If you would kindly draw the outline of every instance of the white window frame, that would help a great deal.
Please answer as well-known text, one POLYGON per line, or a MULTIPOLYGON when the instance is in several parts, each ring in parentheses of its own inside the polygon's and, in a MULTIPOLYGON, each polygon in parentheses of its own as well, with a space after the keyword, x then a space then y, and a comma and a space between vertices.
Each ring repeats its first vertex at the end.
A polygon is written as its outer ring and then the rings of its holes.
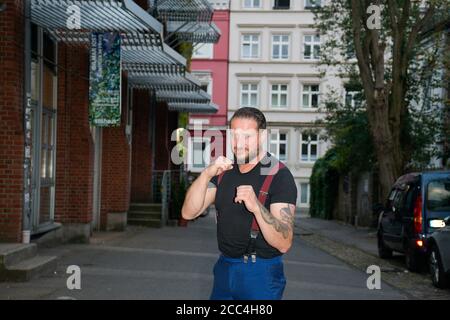
POLYGON ((303 85, 302 83, 301 102, 300 100, 301 109, 312 110, 317 110, 320 104, 321 87, 319 83, 304 83, 303 85), (312 100, 313 102, 312 96, 317 93, 317 107, 313 107, 312 104, 312 100), (308 94, 308 104, 306 107, 304 104, 304 96, 308 94), (318 91, 312 91, 312 86, 316 86, 318 87, 318 91), (306 90, 304 90, 308 87, 310 89, 306 90))
POLYGON ((259 59, 261 56, 261 34, 259 33, 255 33, 249 32, 247 33, 242 33, 241 36, 241 59, 249 60, 254 59, 259 59), (250 56, 246 57, 244 55, 244 45, 249 45, 250 49, 249 54, 250 52, 250 56), (252 55, 254 54, 252 50, 254 44, 257 44, 257 51, 256 56, 252 55), (250 36, 250 40, 249 41, 245 40, 244 39, 245 36, 250 36), (257 37, 257 41, 255 41, 253 37, 257 37))
POLYGON ((280 131, 279 129, 272 129, 270 130, 269 139, 269 152, 277 158, 282 161, 287 161, 289 155, 288 152, 288 144, 289 136, 288 132, 284 131, 280 131), (280 159, 280 147, 281 143, 285 145, 286 154, 285 155, 285 159, 280 159), (276 145, 276 149, 277 149, 275 153, 270 152, 271 148, 272 145, 276 145), (286 140, 281 140, 281 134, 284 134, 286 138, 284 139, 286 140), (277 136, 275 140, 272 139, 272 134, 276 134, 276 136, 277 136))
POLYGON ((299 201, 301 205, 309 205, 310 203, 310 183, 308 182, 304 182, 300 181, 299 184, 299 201), (302 192, 305 186, 306 186, 306 202, 303 202, 302 199, 302 192))
MULTIPOLYGON (((361 94, 361 92, 359 91, 347 91, 344 87, 344 93, 343 102, 345 106, 347 103, 347 95, 349 95, 351 96, 351 100, 350 105, 352 108, 356 108, 356 101, 355 96, 361 94)), ((361 104, 361 101, 358 102, 361 104)), ((361 106, 362 105, 358 106, 361 107, 361 106)))
POLYGON ((271 83, 270 86, 270 102, 269 104, 271 108, 278 109, 287 109, 289 104, 289 85, 286 83, 271 83), (278 105, 273 105, 272 100, 274 94, 276 94, 278 98, 278 105), (286 105, 281 105, 281 97, 282 95, 286 95, 286 105), (285 91, 281 90, 281 86, 286 86, 286 90, 285 91), (278 86, 278 90, 273 90, 273 86, 278 86))
POLYGON ((304 0, 304 8, 305 10, 309 10, 309 8, 314 8, 323 6, 322 5, 322 0, 312 0, 315 2, 319 1, 319 4, 311 4, 311 0, 304 0))
POLYGON ((205 148, 204 152, 202 156, 205 157, 205 155, 210 155, 211 147, 211 137, 190 137, 189 142, 189 146, 188 150, 189 158, 188 171, 196 172, 200 172, 205 169, 204 168, 209 165, 210 161, 210 156, 205 159, 204 158, 205 164, 205 166, 196 166, 194 163, 194 143, 201 143, 205 142, 205 148))
POLYGON ((239 106, 242 107, 258 107, 260 99, 259 94, 259 83, 253 82, 240 82, 239 93, 239 97, 240 101, 239 106), (243 102, 243 95, 245 92, 248 96, 248 98, 249 104, 244 105, 243 102), (256 94, 256 104, 254 105, 251 104, 251 96, 252 94, 256 94), (249 89, 245 91, 244 92, 243 86, 245 85, 249 85, 249 89), (256 89, 254 91, 251 87, 252 85, 256 85, 256 89))
POLYGON ((262 8, 262 4, 263 0, 242 0, 242 8, 245 9, 258 9, 262 8), (259 6, 255 6, 255 2, 258 1, 259 1, 259 6), (251 5, 246 5, 247 2, 251 3, 249 4, 251 5))
POLYGON ((303 37, 303 60, 308 61, 317 61, 320 59, 321 39, 319 34, 304 34, 303 37), (306 56, 306 46, 310 46, 310 56, 306 56), (317 57, 315 55, 316 50, 315 49, 318 45, 319 51, 318 49, 319 53, 317 57), (306 37, 311 37, 311 41, 307 41, 306 37), (318 41, 315 37, 319 37, 318 41))
POLYGON ((214 49, 214 44, 210 43, 198 43, 195 47, 194 45, 192 58, 195 59, 213 59, 214 49), (205 49, 203 50, 207 52, 204 54, 196 54, 196 50, 200 50, 198 49, 205 49))
POLYGON ((271 47, 271 59, 277 61, 288 61, 290 58, 290 38, 291 40, 290 34, 284 33, 273 33, 271 37, 271 42, 272 40, 271 47), (274 48, 275 46, 279 46, 279 56, 277 57, 274 56, 274 48), (282 54, 282 50, 284 46, 287 46, 287 57, 283 57, 282 54), (275 41, 274 37, 278 37, 276 36, 280 37, 280 41, 275 41), (282 39, 283 37, 287 37, 287 41, 283 41, 282 39))
POLYGON ((317 140, 311 140, 311 134, 307 133, 300 133, 300 162, 314 163, 319 157, 319 135, 315 134, 317 138, 317 140), (311 146, 313 145, 317 146, 316 147, 316 155, 315 159, 312 159, 311 150, 311 146), (303 145, 307 144, 307 159, 303 159, 303 145), (302 137, 307 134, 308 139, 307 141, 302 137))

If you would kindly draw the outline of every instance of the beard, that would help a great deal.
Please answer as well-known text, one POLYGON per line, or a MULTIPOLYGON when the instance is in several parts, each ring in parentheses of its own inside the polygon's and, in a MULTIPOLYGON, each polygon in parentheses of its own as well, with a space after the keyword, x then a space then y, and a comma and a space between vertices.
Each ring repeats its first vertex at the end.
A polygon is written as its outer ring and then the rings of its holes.
POLYGON ((250 163, 256 159, 258 155, 258 149, 254 150, 249 150, 249 151, 245 153, 241 151, 237 150, 234 151, 234 157, 235 163, 240 164, 246 164, 250 163), (239 153, 239 157, 238 155, 239 153))

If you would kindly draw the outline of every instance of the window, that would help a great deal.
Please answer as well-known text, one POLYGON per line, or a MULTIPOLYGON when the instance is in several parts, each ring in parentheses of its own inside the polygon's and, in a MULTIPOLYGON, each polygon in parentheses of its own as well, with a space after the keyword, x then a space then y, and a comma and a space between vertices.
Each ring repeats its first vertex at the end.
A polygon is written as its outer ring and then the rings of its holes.
POLYGON ((300 203, 303 204, 309 204, 309 183, 300 183, 300 203))
POLYGON ((315 84, 317 85, 303 85, 302 103, 302 107, 305 108, 317 108, 319 103, 319 85, 315 84))
POLYGON ((271 107, 279 108, 283 108, 287 107, 288 88, 288 84, 275 84, 271 85, 271 107))
POLYGON ((242 36, 242 40, 241 57, 246 59, 259 58, 260 53, 259 52, 259 45, 260 39, 259 41, 260 36, 257 34, 245 34, 243 35, 242 36))
POLYGON ((193 137, 192 140, 192 167, 194 168, 198 168, 202 169, 206 167, 209 163, 209 153, 210 148, 209 144, 210 142, 208 138, 197 137, 193 137))
POLYGON ((195 59, 212 59, 213 57, 213 48, 214 48, 212 43, 200 43, 196 45, 195 45, 193 49, 193 54, 192 58, 195 59))
POLYGON ((279 35, 273 35, 272 38, 272 59, 277 60, 287 60, 289 57, 289 35, 283 35, 277 34, 279 35))
POLYGON ((270 153, 282 161, 286 161, 287 159, 287 133, 281 133, 277 130, 271 130, 270 137, 270 153))
POLYGON ((318 154, 318 138, 317 134, 302 134, 301 149, 301 161, 313 162, 317 160, 318 154))
POLYGON ((290 7, 290 0, 275 0, 273 9, 289 9, 290 7))
POLYGON ((305 9, 311 9, 316 7, 320 7, 321 5, 321 0, 305 0, 305 9))
POLYGON ((359 91, 348 91, 346 88, 345 95, 345 99, 344 103, 348 106, 352 107, 354 109, 361 107, 361 92, 359 91))
POLYGON ((450 211, 450 180, 446 180, 442 179, 443 180, 434 180, 429 183, 427 187, 426 203, 428 210, 433 211, 439 211, 446 212, 450 211))
POLYGON ((255 107, 258 105, 258 84, 246 83, 242 83, 241 86, 241 99, 240 103, 241 107, 246 107, 250 106, 255 107))
POLYGON ((318 60, 320 57, 320 35, 305 35, 304 38, 304 59, 307 60, 318 60))
POLYGON ((243 7, 246 8, 260 8, 261 6, 261 0, 243 0, 243 7))
POLYGON ((52 222, 54 217, 55 185, 56 134, 57 84, 57 43, 47 32, 32 23, 31 50, 32 50, 31 75, 31 83, 32 107, 30 124, 32 132, 39 133, 32 136, 32 151, 31 158, 32 166, 36 168, 33 173, 33 178, 36 182, 32 202, 32 226, 34 230, 45 224, 52 222))

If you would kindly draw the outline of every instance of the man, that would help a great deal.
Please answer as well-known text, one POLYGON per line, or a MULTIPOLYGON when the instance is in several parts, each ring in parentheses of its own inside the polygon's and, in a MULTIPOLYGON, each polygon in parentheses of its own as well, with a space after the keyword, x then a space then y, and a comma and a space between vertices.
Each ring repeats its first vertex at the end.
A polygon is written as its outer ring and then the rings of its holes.
POLYGON ((286 283, 281 255, 288 251, 292 245, 295 207, 297 194, 295 182, 291 173, 262 147, 267 143, 266 132, 266 121, 262 112, 257 109, 245 107, 238 110, 229 121, 232 135, 232 149, 234 156, 234 162, 224 157, 220 157, 205 169, 189 188, 182 209, 183 218, 189 220, 194 219, 214 202, 218 213, 217 220, 217 234, 219 249, 222 253, 214 268, 214 283, 211 299, 218 300, 239 300, 256 299, 260 300, 281 299, 286 283), (269 173, 273 176, 264 203, 259 202, 258 195, 269 173))

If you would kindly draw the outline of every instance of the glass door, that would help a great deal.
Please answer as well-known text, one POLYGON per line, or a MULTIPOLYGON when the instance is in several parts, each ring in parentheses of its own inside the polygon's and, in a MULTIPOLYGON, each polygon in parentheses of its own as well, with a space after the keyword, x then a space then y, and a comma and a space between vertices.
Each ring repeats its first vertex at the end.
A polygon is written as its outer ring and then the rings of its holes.
POLYGON ((32 172, 32 185, 33 189, 32 198, 32 230, 34 233, 54 223, 55 192, 55 173, 56 151, 56 117, 57 95, 56 42, 51 38, 49 34, 33 24, 32 29, 32 103, 33 107, 32 116, 32 160, 31 164, 32 172))

